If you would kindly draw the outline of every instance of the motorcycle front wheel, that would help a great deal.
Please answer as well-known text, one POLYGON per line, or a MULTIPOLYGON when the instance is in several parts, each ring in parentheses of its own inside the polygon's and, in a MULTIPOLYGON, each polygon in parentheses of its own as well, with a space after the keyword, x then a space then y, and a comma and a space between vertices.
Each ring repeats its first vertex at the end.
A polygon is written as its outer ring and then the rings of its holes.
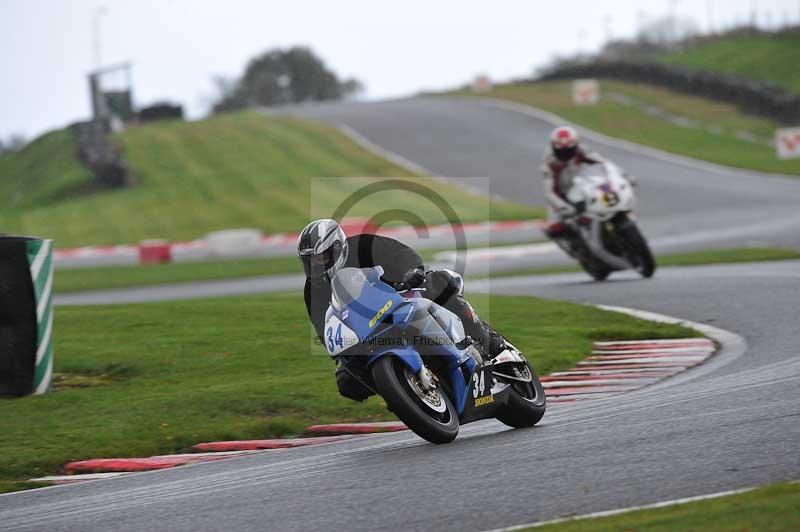
POLYGON ((525 382, 513 380, 508 381, 512 389, 508 404, 502 411, 497 414, 497 419, 505 424, 515 428, 531 427, 538 423, 544 415, 546 410, 546 398, 542 384, 530 364, 526 365, 531 378, 530 382, 525 382))
POLYGON ((622 238, 624 245, 624 250, 626 257, 633 265, 635 270, 644 278, 650 278, 654 274, 656 267, 656 262, 647 242, 634 222, 628 220, 627 223, 621 225, 618 229, 618 233, 622 238))
POLYGON ((612 271, 613 270, 604 264, 597 261, 580 260, 579 263, 584 270, 596 281, 604 281, 609 276, 612 271))
POLYGON ((575 237, 572 241, 572 250, 561 246, 571 256, 576 259, 582 268, 596 281, 604 281, 610 274, 613 270, 604 263, 594 257, 588 247, 580 237, 575 237))
POLYGON ((449 443, 457 436, 459 429, 459 420, 455 408, 440 385, 433 390, 425 390, 418 376, 411 371, 408 366, 395 356, 388 355, 379 359, 372 367, 373 380, 378 393, 382 396, 388 407, 402 422, 418 435, 428 441, 436 444, 449 443))

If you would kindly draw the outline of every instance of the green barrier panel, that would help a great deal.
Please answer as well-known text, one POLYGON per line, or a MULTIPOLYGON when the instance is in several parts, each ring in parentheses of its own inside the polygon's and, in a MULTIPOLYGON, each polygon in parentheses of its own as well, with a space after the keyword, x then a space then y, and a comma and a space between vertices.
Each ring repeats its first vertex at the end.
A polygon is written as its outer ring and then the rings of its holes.
POLYGON ((53 362, 52 337, 53 320, 52 301, 53 274, 52 241, 35 238, 0 236, 0 396, 18 396, 46 393, 51 387, 53 362))

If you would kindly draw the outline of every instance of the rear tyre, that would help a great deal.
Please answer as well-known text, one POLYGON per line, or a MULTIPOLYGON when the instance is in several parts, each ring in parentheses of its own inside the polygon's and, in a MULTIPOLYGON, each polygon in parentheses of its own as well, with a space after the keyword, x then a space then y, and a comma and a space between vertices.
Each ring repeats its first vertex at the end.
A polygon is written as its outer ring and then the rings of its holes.
POLYGON ((428 441, 436 444, 449 443, 457 436, 459 429, 458 416, 451 402, 440 386, 432 392, 425 392, 419 385, 419 380, 399 358, 389 355, 381 358, 373 365, 372 374, 377 391, 383 398, 389 409, 415 433, 428 441))
POLYGON ((497 419, 505 424, 515 428, 522 428, 531 427, 538 423, 545 414, 546 406, 546 398, 543 387, 537 375, 530 365, 526 364, 531 376, 531 382, 508 381, 512 389, 507 406, 496 415, 497 419))
POLYGON ((635 223, 629 221, 618 228, 619 235, 622 237, 625 256, 633 265, 635 270, 644 278, 651 278, 656 269, 656 263, 648 244, 635 223))

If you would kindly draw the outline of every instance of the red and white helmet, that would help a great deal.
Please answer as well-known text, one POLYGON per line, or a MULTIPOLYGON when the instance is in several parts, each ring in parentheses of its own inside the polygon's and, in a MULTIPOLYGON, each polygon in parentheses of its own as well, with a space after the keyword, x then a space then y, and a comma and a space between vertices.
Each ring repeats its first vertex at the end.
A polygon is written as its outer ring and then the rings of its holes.
POLYGON ((553 155, 558 159, 562 161, 567 161, 573 158, 578 151, 579 138, 578 134, 573 128, 566 126, 561 126, 552 131, 550 138, 553 155))

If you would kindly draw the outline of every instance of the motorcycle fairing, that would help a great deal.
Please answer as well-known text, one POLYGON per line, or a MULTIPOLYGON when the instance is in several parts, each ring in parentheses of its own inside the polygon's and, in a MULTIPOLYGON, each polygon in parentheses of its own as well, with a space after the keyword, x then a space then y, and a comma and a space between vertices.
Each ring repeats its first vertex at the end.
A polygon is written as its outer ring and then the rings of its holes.
POLYGON ((460 416, 468 405, 473 389, 473 377, 479 365, 466 349, 460 349, 454 345, 464 339, 463 325, 456 315, 430 300, 418 297, 405 298, 380 279, 383 272, 382 268, 346 268, 337 273, 332 283, 333 299, 326 314, 325 336, 334 335, 334 349, 325 343, 331 356, 341 356, 345 364, 362 364, 368 368, 379 359, 388 355, 395 356, 417 374, 425 365, 416 345, 410 345, 409 334, 428 340, 433 344, 425 347, 425 357, 437 357, 437 362, 444 367, 443 386, 460 416), (359 345, 338 349, 336 334, 339 323, 355 334, 359 345))

